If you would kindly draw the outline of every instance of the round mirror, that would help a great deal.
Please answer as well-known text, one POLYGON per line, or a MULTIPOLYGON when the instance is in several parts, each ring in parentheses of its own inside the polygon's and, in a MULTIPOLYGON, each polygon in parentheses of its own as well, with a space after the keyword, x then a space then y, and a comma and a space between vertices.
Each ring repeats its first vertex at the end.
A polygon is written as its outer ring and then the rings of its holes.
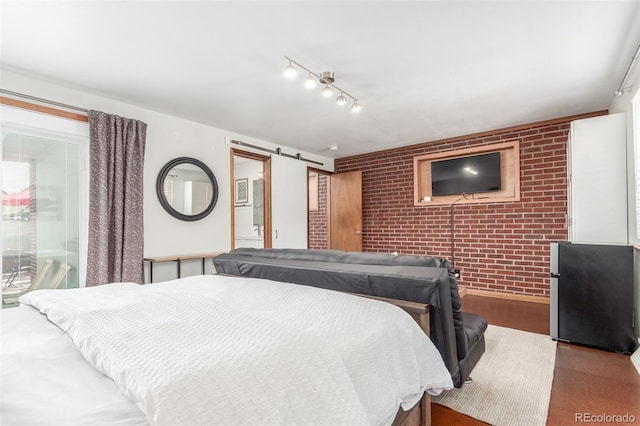
POLYGON ((159 200, 164 209, 175 218, 188 221, 194 221, 206 217, 216 205, 218 196, 218 187, 216 179, 212 171, 202 162, 196 159, 187 157, 181 157, 170 161, 162 168, 157 180, 156 189, 159 200))

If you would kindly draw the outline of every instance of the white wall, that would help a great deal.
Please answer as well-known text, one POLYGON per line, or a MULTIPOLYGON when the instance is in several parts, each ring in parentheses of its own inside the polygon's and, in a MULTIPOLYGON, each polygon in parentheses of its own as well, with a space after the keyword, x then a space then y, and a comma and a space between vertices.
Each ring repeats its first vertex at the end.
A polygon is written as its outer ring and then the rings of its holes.
MULTIPOLYGON (((614 96, 613 93, 609 109, 609 113, 622 113, 626 114, 628 154, 627 168, 628 174, 628 186, 629 192, 628 196, 629 240, 631 244, 635 243, 640 244, 637 240, 636 215, 635 188, 635 168, 634 161, 635 157, 634 146, 633 123, 633 114, 632 101, 634 97, 640 90, 640 61, 636 61, 635 65, 631 70, 624 85, 625 90, 622 96, 614 96)), ((640 9, 636 15, 629 18, 636 23, 630 27, 632 31, 628 36, 623 51, 631 51, 635 52, 640 42, 640 9)), ((626 70, 633 58, 624 56, 619 56, 620 65, 626 70)), ((622 80, 619 84, 623 84, 622 80)))
MULTIPOLYGON (((640 242, 637 237, 638 233, 637 224, 637 219, 639 212, 636 203, 636 191, 640 189, 636 188, 636 173, 635 160, 636 156, 640 154, 635 152, 634 139, 633 97, 640 93, 640 63, 635 66, 636 71, 628 84, 633 84, 633 90, 625 93, 621 96, 614 99, 610 107, 609 113, 623 113, 626 115, 627 135, 627 164, 628 212, 628 238, 629 244, 635 245, 634 265, 635 267, 634 285, 635 333, 638 343, 640 343, 640 242)), ((640 137, 640 129, 638 129, 638 137, 640 137)))
MULTIPOLYGON (((640 153, 635 153, 634 137, 640 137, 640 129, 635 130, 638 136, 634 136, 633 98, 640 93, 640 61, 637 61, 631 71, 624 86, 631 88, 618 97, 613 98, 609 109, 609 113, 622 113, 626 114, 627 135, 628 209, 628 219, 629 243, 635 245, 635 274, 634 281, 635 333, 640 344, 640 243, 638 239, 637 218, 640 213, 636 205, 636 190, 636 180, 635 159, 640 153)), ((635 49, 640 39, 640 15, 634 18, 638 25, 634 26, 636 34, 631 34, 628 39, 635 49)), ((623 58, 626 67, 632 58, 623 58)))
MULTIPOLYGON (((231 211, 230 200, 230 146, 225 142, 225 138, 237 139, 253 144, 270 148, 281 147, 284 152, 297 153, 297 150, 165 114, 84 91, 2 69, 1 74, 2 89, 13 91, 84 108, 97 110, 143 121, 148 124, 145 154, 144 179, 145 253, 147 257, 225 251, 231 249, 230 218, 231 211), (209 216, 199 221, 187 222, 176 219, 165 212, 159 202, 155 190, 156 178, 162 167, 171 159, 185 156, 194 157, 208 165, 216 176, 219 187, 219 195, 216 207, 209 216)), ((306 158, 323 162, 325 170, 333 171, 333 159, 319 156, 309 153, 299 152, 306 158)), ((306 180, 306 168, 299 178, 306 180)))

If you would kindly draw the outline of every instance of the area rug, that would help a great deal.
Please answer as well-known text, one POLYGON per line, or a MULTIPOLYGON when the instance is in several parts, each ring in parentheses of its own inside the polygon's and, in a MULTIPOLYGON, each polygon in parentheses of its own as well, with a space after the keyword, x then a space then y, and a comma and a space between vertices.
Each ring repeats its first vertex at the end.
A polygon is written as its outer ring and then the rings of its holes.
POLYGON ((459 389, 454 389, 432 399, 432 401, 479 420, 495 425, 524 426, 545 425, 547 417, 555 364, 556 344, 549 336, 490 325, 485 333, 486 350, 471 374, 472 382, 467 382, 459 389))

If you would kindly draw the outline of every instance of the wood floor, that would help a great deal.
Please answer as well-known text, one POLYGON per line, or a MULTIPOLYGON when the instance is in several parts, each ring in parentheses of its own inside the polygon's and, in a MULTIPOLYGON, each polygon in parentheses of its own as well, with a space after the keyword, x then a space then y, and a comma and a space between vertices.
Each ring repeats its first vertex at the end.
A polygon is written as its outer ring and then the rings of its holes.
MULTIPOLYGON (((590 416, 592 424, 595 420, 606 420, 594 423, 620 424, 627 423, 640 424, 640 375, 632 365, 628 355, 617 354, 612 352, 559 342, 556 351, 556 361, 547 424, 551 426, 587 423, 586 419, 590 416), (610 418, 601 419, 596 416, 625 416, 629 420, 610 418), (635 420, 631 422, 631 415, 635 420)), ((485 317, 490 324, 549 335, 549 305, 468 295, 463 298, 463 311, 475 313, 485 317)), ((486 424, 436 404, 432 404, 432 425, 449 425, 472 426, 486 424)))

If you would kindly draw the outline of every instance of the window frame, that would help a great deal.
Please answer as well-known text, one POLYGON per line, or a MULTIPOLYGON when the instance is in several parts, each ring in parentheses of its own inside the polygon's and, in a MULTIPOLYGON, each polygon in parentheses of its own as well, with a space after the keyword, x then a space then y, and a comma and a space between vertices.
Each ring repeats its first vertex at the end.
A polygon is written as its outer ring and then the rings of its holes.
MULTIPOLYGON (((89 204, 89 127, 87 118, 76 114, 67 114, 63 111, 59 111, 63 114, 56 114, 54 109, 19 101, 17 105, 5 102, 6 98, 1 98, 0 103, 0 123, 3 131, 10 131, 19 132, 25 135, 49 139, 54 138, 63 142, 77 144, 80 150, 79 203, 79 235, 78 284, 80 288, 86 286, 86 274, 89 204), (37 108, 29 108, 30 104, 37 108)), ((0 161, 4 161, 3 156, 3 150, 0 150, 0 161)), ((0 222, 0 235, 3 231, 1 220, 0 222)))

